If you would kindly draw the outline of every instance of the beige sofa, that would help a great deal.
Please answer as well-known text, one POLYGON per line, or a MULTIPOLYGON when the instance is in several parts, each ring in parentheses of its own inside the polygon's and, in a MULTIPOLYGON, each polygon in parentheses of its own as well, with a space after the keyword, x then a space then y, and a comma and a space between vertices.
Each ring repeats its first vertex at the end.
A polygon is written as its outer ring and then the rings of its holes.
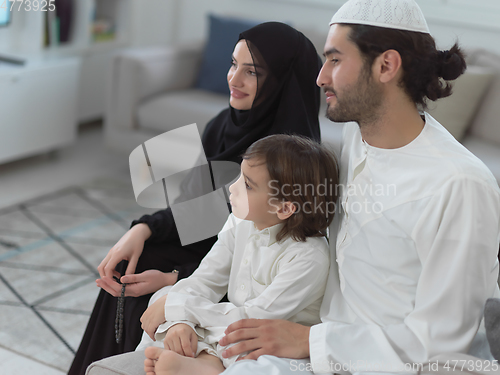
MULTIPOLYGON (((156 135, 181 126, 197 123, 201 134, 207 122, 228 105, 228 97, 207 91, 193 88, 203 53, 203 44, 193 46, 153 47, 149 48, 125 50, 115 57, 112 66, 111 80, 108 84, 105 120, 106 139, 109 146, 128 155, 138 145, 156 135)), ((454 94, 450 97, 431 104, 431 113, 446 126, 464 145, 481 159, 490 169, 500 182, 500 57, 483 50, 469 52, 468 63, 470 67, 465 75, 457 80, 454 94)), ((330 144, 338 152, 340 145, 343 124, 333 123, 324 117, 325 110, 324 105, 320 112, 320 121, 322 140, 330 144)), ((305 32, 321 52, 326 35, 305 32)))

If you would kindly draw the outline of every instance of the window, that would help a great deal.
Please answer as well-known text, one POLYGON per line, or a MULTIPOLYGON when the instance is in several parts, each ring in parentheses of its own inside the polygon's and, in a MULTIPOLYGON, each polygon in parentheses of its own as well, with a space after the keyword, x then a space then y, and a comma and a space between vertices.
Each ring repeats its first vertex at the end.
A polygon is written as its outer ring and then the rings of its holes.
POLYGON ((9 6, 10 6, 8 2, 4 1, 4 3, 2 3, 2 0, 0 0, 0 26, 5 26, 9 24, 10 20, 10 11, 9 6))

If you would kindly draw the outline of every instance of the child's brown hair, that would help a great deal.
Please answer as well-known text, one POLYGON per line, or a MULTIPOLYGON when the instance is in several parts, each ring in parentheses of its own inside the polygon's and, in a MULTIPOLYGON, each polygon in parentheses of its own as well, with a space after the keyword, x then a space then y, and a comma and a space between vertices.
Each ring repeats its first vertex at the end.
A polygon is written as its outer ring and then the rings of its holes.
POLYGON ((297 211, 285 221, 283 227, 277 236, 278 242, 289 236, 298 241, 305 241, 307 237, 322 236, 326 234, 326 230, 332 220, 335 211, 337 196, 338 172, 336 157, 329 149, 313 140, 302 136, 278 134, 260 139, 251 145, 242 157, 246 160, 256 159, 260 162, 265 163, 270 176, 269 188, 271 197, 270 204, 287 201, 293 202, 297 211))

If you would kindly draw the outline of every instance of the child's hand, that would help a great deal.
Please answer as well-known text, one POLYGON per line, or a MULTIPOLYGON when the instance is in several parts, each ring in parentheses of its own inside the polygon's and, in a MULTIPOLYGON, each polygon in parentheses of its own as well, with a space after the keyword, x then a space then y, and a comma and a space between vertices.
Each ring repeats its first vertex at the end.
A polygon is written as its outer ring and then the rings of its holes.
POLYGON ((142 329, 150 336, 153 341, 156 341, 154 336, 157 329, 159 325, 165 322, 165 315, 164 308, 167 295, 165 295, 149 306, 140 318, 141 324, 142 329))
POLYGON ((188 357, 194 357, 197 349, 198 338, 196 333, 189 325, 180 323, 175 325, 168 329, 166 336, 164 340, 164 348, 173 351, 181 355, 188 357))

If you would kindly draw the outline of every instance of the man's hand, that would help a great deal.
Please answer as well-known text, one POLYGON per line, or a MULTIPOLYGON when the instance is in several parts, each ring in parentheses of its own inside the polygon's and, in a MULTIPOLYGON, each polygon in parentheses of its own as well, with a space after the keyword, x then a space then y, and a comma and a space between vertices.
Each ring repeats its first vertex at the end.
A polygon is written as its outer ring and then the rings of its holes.
POLYGON ((173 326, 167 330, 166 336, 164 340, 164 348, 173 351, 181 355, 194 358, 196 353, 198 340, 196 332, 187 324, 180 323, 173 326))
POLYGON ((165 311, 164 307, 167 295, 165 295, 149 306, 140 318, 141 324, 142 329, 150 336, 153 341, 156 341, 154 335, 159 325, 165 322, 165 311))
POLYGON ((271 355, 283 358, 292 358, 299 359, 309 357, 309 327, 283 320, 244 319, 230 325, 225 331, 226 335, 219 341, 220 345, 225 346, 234 343, 239 343, 223 351, 223 357, 227 358, 247 352, 251 352, 247 355, 239 359, 256 359, 262 355, 271 355))
MULTIPOLYGON (((178 275, 177 273, 164 273, 158 270, 148 270, 141 273, 122 276, 120 281, 127 284, 125 291, 125 296, 137 297, 140 296, 155 292, 165 286, 172 285, 177 281, 178 275)), ((121 284, 113 279, 106 276, 104 276, 100 279, 96 280, 97 285, 105 290, 110 294, 116 297, 121 296, 121 284)))

